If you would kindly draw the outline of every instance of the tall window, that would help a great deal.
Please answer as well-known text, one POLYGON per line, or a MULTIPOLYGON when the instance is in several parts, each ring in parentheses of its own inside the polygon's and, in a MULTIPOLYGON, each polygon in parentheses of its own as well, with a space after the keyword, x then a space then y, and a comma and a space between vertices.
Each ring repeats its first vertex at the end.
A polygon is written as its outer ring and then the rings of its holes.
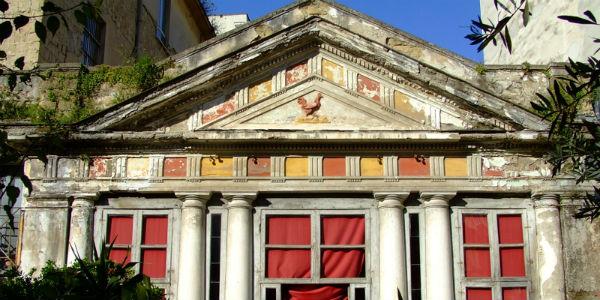
POLYGON ((151 278, 156 285, 162 288, 168 293, 168 289, 170 284, 170 254, 171 236, 170 221, 171 219, 169 211, 119 210, 109 210, 104 212, 103 216, 105 235, 108 243, 114 242, 113 247, 109 255, 110 259, 116 262, 138 262, 135 267, 135 272, 140 272, 151 278))
POLYGON ((530 284, 527 260, 527 236, 524 225, 524 215, 519 212, 489 211, 470 211, 460 214, 461 246, 462 268, 460 268, 461 274, 462 291, 465 300, 490 300, 494 299, 511 300, 527 300, 531 289, 530 284))
POLYGON ((264 260, 264 270, 261 277, 264 284, 263 299, 271 300, 288 299, 303 299, 310 295, 318 295, 330 299, 364 299, 367 292, 366 288, 368 269, 367 258, 368 254, 365 218, 365 212, 341 214, 323 211, 312 211, 295 214, 283 213, 284 214, 271 213, 265 214, 263 221, 264 227, 262 256, 264 260))
POLYGON ((103 62, 103 58, 104 34, 104 30, 105 24, 101 19, 91 18, 87 18, 85 24, 83 33, 82 46, 83 57, 82 62, 84 65, 89 66, 100 64, 103 62))
POLYGON ((220 208, 208 207, 209 212, 207 220, 207 255, 206 259, 207 263, 207 275, 206 282, 207 286, 206 293, 206 299, 211 300, 217 300, 222 299, 223 282, 224 272, 224 264, 220 263, 224 260, 225 253, 226 219, 226 211, 220 208))
POLYGON ((159 5, 158 22, 156 32, 157 37, 163 44, 167 45, 168 39, 168 28, 170 9, 170 0, 159 0, 159 5))

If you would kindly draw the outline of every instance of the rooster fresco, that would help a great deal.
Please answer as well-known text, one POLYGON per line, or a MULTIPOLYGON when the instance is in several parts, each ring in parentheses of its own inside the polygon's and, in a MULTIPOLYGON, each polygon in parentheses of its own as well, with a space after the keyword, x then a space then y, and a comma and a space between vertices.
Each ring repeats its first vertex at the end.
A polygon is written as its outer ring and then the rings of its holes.
POLYGON ((308 103, 306 99, 303 96, 298 99, 297 102, 302 110, 304 114, 305 117, 314 116, 315 113, 320 109, 321 105, 321 100, 323 97, 321 93, 318 93, 313 103, 308 103))

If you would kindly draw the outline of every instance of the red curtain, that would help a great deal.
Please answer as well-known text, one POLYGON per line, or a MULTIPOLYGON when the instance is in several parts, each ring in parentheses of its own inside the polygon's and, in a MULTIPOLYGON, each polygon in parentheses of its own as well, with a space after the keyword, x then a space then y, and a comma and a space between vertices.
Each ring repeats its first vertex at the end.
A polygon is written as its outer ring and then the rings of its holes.
POLYGON ((346 294, 346 287, 330 286, 323 286, 307 285, 305 286, 295 286, 291 287, 287 294, 289 300, 347 300, 348 298, 346 294))

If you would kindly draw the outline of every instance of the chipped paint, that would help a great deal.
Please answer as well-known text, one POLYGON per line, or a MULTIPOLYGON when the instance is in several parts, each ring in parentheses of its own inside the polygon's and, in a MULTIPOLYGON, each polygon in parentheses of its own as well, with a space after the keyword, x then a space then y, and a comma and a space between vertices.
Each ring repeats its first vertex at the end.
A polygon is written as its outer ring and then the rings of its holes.
POLYGON ((142 178, 149 177, 150 173, 150 163, 149 159, 144 157, 138 158, 127 158, 127 178, 142 178))
POLYGON ((375 101, 379 102, 381 98, 381 90, 380 92, 381 87, 380 83, 363 75, 359 74, 357 76, 357 92, 375 101))
POLYGON ((112 176, 112 159, 104 157, 94 157, 90 159, 89 173, 89 177, 94 178, 104 177, 108 177, 112 176))
POLYGON ((163 177, 185 177, 187 174, 187 158, 183 157, 169 157, 164 159, 163 164, 163 177))
POLYGON ((249 88, 249 100, 250 102, 254 102, 264 98, 268 96, 272 93, 272 80, 273 79, 269 78, 253 85, 249 88))
POLYGON ((267 177, 271 175, 271 157, 249 157, 247 164, 247 170, 248 176, 267 177))
POLYGON ((307 61, 304 61, 291 67, 286 70, 285 79, 286 77, 286 85, 290 85, 300 81, 308 77, 308 66, 307 61))
POLYGON ((400 176, 429 176, 430 174, 429 158, 420 158, 418 161, 416 157, 405 158, 398 158, 398 171, 400 176))
POLYGON ((500 177, 504 176, 504 166, 508 163, 504 157, 482 157, 483 172, 483 176, 490 177, 500 177))
POLYGON ((202 123, 205 124, 218 119, 225 116, 229 114, 237 109, 237 102, 234 97, 236 95, 231 95, 228 100, 224 101, 221 99, 214 100, 203 105, 202 118, 202 123))
POLYGON ((57 177, 60 178, 75 178, 79 176, 79 164, 80 160, 76 159, 62 158, 58 160, 57 168, 57 177))
POLYGON ((24 169, 25 175, 29 177, 30 178, 41 178, 45 176, 45 164, 41 160, 35 159, 27 159, 25 162, 24 169))
POLYGON ((322 59, 322 76, 328 80, 340 86, 345 86, 344 67, 331 61, 326 59, 322 59))
POLYGON ((407 95, 399 91, 395 90, 394 93, 394 101, 395 109, 408 117, 413 119, 423 124, 426 124, 427 118, 426 112, 430 111, 430 106, 427 105, 420 101, 411 98, 407 95))

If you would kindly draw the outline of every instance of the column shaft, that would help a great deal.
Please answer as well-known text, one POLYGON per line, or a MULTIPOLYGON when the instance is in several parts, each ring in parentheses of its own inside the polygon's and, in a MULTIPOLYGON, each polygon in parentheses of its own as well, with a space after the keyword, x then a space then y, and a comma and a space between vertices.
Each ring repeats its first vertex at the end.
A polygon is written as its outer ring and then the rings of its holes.
POLYGON ((556 194, 543 194, 534 196, 535 204, 537 253, 538 262, 537 267, 539 281, 540 299, 549 300, 565 300, 565 278, 563 261, 562 238, 560 222, 559 203, 560 196, 556 194))
POLYGON ((425 266, 426 278, 425 287, 428 300, 449 300, 454 299, 453 266, 450 216, 449 205, 449 201, 454 197, 455 193, 432 193, 420 195, 424 201, 425 213, 425 266))
POLYGON ((210 194, 188 194, 182 196, 183 200, 182 213, 181 219, 179 263, 178 282, 178 291, 177 295, 178 299, 200 300, 204 299, 205 289, 205 226, 205 211, 206 203, 210 197, 210 194))
POLYGON ((67 263, 71 265, 76 262, 78 256, 80 259, 91 258, 93 243, 93 235, 92 230, 93 220, 94 202, 95 196, 90 196, 88 197, 75 197, 72 206, 70 221, 69 241, 68 250, 67 263))
POLYGON ((232 195, 223 195, 228 203, 227 230, 226 261, 225 288, 225 300, 252 299, 252 293, 253 289, 252 282, 253 251, 252 218, 252 203, 255 198, 255 194, 230 194, 232 195))
POLYGON ((383 194, 374 194, 379 201, 379 236, 380 272, 379 276, 380 284, 380 300, 396 300, 399 291, 403 299, 408 299, 407 273, 405 241, 404 210, 403 202, 408 198, 408 193, 397 193, 383 194))

